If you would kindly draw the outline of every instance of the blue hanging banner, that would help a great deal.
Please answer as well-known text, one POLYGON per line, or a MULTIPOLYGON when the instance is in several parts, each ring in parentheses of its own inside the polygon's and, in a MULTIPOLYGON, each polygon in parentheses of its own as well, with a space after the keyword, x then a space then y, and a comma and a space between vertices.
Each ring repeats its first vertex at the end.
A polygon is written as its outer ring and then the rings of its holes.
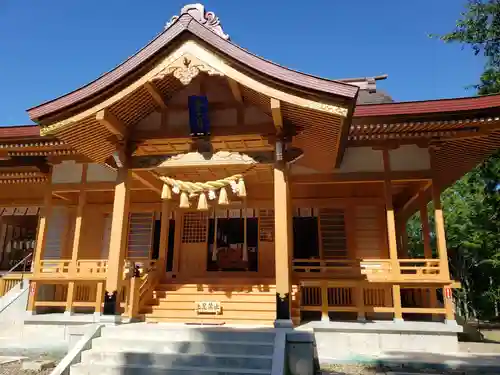
POLYGON ((191 135, 194 136, 204 136, 210 134, 210 127, 208 109, 208 98, 205 96, 193 96, 188 97, 189 114, 191 135))

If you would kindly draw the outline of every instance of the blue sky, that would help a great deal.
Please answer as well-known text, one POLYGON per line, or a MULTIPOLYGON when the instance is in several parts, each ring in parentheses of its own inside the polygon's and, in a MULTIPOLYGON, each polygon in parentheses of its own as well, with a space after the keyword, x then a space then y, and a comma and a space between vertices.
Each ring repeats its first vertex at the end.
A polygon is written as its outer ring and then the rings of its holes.
MULTIPOLYGON (((474 95, 474 91, 464 89, 468 85, 476 83, 482 70, 482 59, 458 45, 448 45, 428 37, 428 33, 442 33, 452 30, 466 0, 310 0, 305 2, 280 0, 226 1, 206 0, 206 10, 213 10, 219 17, 225 30, 234 42, 258 55, 297 70, 330 78, 341 78, 390 74, 388 79, 378 86, 389 92, 397 101, 420 100, 474 95)), ((25 109, 63 94, 89 82, 133 54, 161 31, 165 23, 189 1, 167 0, 0 0, 0 125, 30 124, 25 109)))

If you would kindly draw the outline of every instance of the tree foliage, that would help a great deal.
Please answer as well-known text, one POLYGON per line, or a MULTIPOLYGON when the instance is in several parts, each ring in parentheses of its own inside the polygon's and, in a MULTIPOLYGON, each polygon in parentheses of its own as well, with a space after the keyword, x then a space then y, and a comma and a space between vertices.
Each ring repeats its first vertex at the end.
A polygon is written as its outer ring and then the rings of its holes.
MULTIPOLYGON (((445 191, 442 196, 446 225, 450 267, 453 276, 462 282, 462 289, 457 292, 457 312, 466 318, 487 318, 499 316, 500 296, 500 152, 492 156, 445 191)), ((468 0, 464 11, 457 22, 454 30, 448 34, 439 37, 445 42, 455 42, 471 48, 474 54, 485 57, 485 68, 475 87, 478 95, 495 94, 500 92, 500 0, 468 0)), ((415 216, 410 219, 408 226, 410 251, 415 255, 423 254, 419 217, 415 216)), ((430 221, 433 221, 432 210, 429 210, 430 221)))
POLYGON ((476 55, 483 55, 486 60, 485 69, 479 80, 480 81, 476 86, 479 95, 491 94, 500 92, 500 0, 469 0, 466 6, 466 10, 461 14, 461 18, 457 22, 455 29, 450 33, 439 37, 445 42, 457 42, 470 47, 476 55))

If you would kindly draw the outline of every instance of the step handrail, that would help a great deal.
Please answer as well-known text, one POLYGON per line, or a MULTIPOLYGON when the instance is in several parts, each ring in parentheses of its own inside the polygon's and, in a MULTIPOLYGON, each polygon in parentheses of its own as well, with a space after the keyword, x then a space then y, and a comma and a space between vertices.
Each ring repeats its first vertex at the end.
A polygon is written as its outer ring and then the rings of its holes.
POLYGON ((0 277, 4 277, 9 274, 14 272, 15 269, 19 266, 24 263, 23 271, 21 272, 22 278, 24 277, 24 273, 26 273, 26 261, 33 256, 33 252, 31 252, 25 257, 8 270, 5 274, 1 275, 0 276, 0 277))

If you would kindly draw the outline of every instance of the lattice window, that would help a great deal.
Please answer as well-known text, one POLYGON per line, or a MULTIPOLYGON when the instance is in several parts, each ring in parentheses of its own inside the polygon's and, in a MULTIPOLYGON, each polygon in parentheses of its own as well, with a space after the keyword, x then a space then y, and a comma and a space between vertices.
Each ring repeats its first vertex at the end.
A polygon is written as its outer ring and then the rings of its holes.
POLYGON ((152 247, 153 233, 154 213, 131 213, 129 217, 129 227, 127 247, 127 258, 131 259, 141 259, 145 258, 149 259, 150 257, 152 247))
POLYGON ((207 217, 208 217, 206 212, 188 212, 184 214, 183 224, 182 239, 182 243, 201 243, 206 242, 207 238, 207 217))
POLYGON ((263 242, 274 242, 274 224, 275 226, 274 219, 275 221, 274 214, 274 209, 259 209, 259 240, 263 242))
POLYGON ((347 257, 347 246, 345 224, 344 210, 336 208, 324 208, 320 210, 320 223, 321 241, 324 259, 341 259, 347 257))

